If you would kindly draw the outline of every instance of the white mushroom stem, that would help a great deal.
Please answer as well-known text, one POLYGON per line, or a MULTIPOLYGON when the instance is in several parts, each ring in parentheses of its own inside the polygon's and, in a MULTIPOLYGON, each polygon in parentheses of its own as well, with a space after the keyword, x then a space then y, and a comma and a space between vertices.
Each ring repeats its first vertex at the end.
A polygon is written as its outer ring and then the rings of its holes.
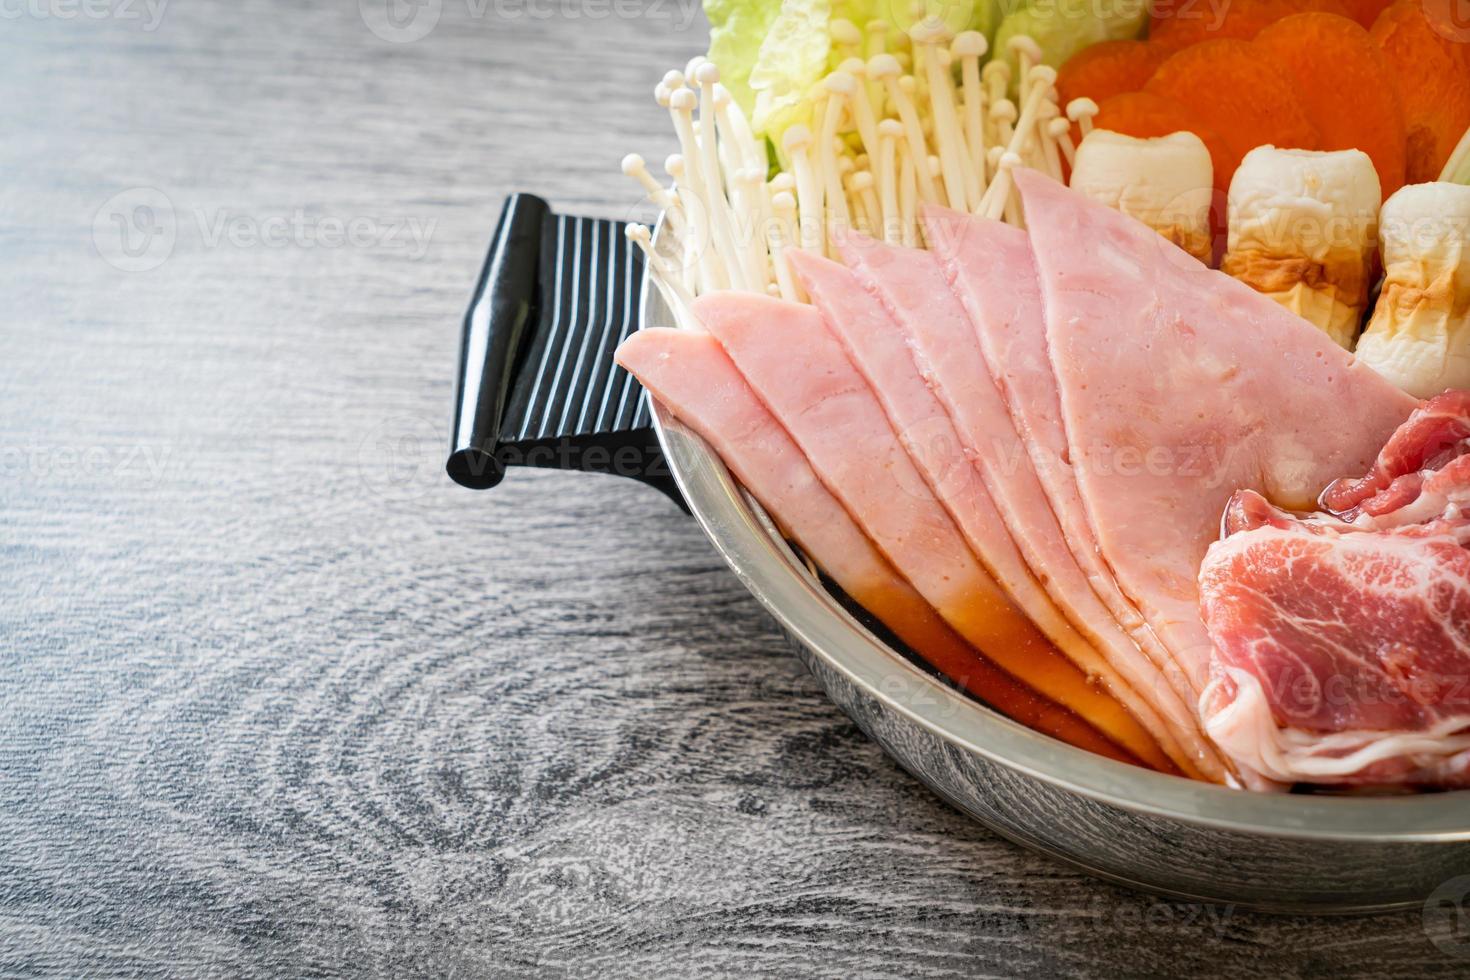
POLYGON ((757 214, 755 232, 755 236, 764 249, 773 220, 773 214, 771 200, 776 191, 774 182, 767 183, 765 179, 766 172, 764 168, 750 168, 747 179, 755 183, 757 214))
POLYGON ((713 116, 713 83, 718 79, 718 68, 706 61, 699 66, 694 76, 699 83, 704 96, 697 101, 692 91, 684 90, 674 93, 670 103, 683 111, 686 104, 690 113, 696 101, 701 104, 703 138, 697 141, 700 158, 698 187, 702 193, 714 247, 718 250, 731 289, 746 290, 752 288, 744 269, 744 261, 735 236, 730 206, 725 194, 717 148, 716 125, 713 116))
POLYGON ((1012 151, 1007 151, 1002 154, 999 160, 995 178, 988 189, 979 214, 990 219, 999 219, 1006 211, 1006 206, 1013 190, 1012 170, 1022 165, 1022 161, 1018 154, 1012 151))
POLYGON ((789 191, 782 190, 772 195, 771 202, 775 218, 770 227, 767 238, 777 285, 782 298, 795 302, 805 301, 804 294, 791 272, 785 250, 793 245, 796 228, 796 200, 789 191))
POLYGON ((817 165, 823 184, 826 208, 826 218, 831 227, 848 228, 851 220, 842 183, 842 176, 835 147, 838 142, 837 131, 844 112, 845 97, 838 91, 829 90, 817 144, 817 165))
POLYGON ((1060 111, 1055 102, 1049 98, 1044 100, 1038 115, 1037 136, 1041 146, 1043 159, 1047 173, 1059 182, 1063 181, 1063 174, 1060 149, 1053 135, 1052 123, 1059 121, 1060 111))
POLYGON ((907 74, 912 75, 915 87, 911 93, 918 105, 927 103, 928 95, 927 62, 932 49, 929 44, 916 39, 916 34, 924 36, 923 22, 908 27, 906 33, 911 46, 912 64, 907 70, 907 74))
POLYGON ((995 109, 1002 101, 1008 101, 1008 89, 1012 72, 1009 63, 1002 59, 994 58, 982 68, 981 75, 986 94, 986 104, 989 108, 985 118, 986 123, 991 126, 987 134, 987 145, 992 146, 1006 142, 1009 138, 1001 139, 996 128, 995 109))
POLYGON ((822 192, 826 207, 822 246, 830 260, 834 258, 832 230, 851 228, 853 217, 847 208, 847 193, 842 186, 842 176, 854 167, 849 157, 839 157, 835 147, 841 143, 836 136, 817 145, 817 174, 822 182, 822 192))
POLYGON ((865 217, 866 229, 869 234, 875 234, 882 222, 882 210, 875 187, 874 175, 869 171, 863 170, 854 173, 850 181, 854 196, 861 204, 865 217))
POLYGON ((861 81, 867 74, 865 63, 858 59, 849 59, 842 64, 838 71, 829 76, 825 83, 830 91, 841 89, 847 102, 864 150, 870 159, 876 157, 878 144, 877 131, 877 116, 866 84, 861 81))
POLYGON ((865 58, 870 58, 888 52, 888 36, 890 29, 890 24, 886 21, 879 19, 868 21, 864 29, 866 40, 865 58))
POLYGON ((877 177, 881 214, 882 237, 888 244, 900 244, 902 240, 901 221, 899 206, 898 144, 903 137, 903 126, 894 119, 886 119, 878 125, 880 145, 877 166, 877 177))
POLYGON ((814 169, 809 153, 812 136, 810 130, 804 125, 798 124, 788 128, 783 138, 783 145, 790 159, 796 182, 796 190, 800 224, 799 246, 804 249, 825 254, 823 186, 814 169))
POLYGON ((1085 138, 1093 129, 1093 119, 1099 111, 1097 103, 1089 98, 1082 97, 1072 100, 1067 104, 1066 111, 1067 118, 1079 126, 1082 137, 1085 138))
POLYGON ((852 218, 852 224, 848 227, 865 230, 871 226, 865 203, 857 191, 854 181, 858 172, 854 171, 845 175, 843 181, 843 185, 849 212, 852 218))
MULTIPOLYGON (((881 20, 872 20, 865 25, 866 45, 864 55, 865 62, 888 51, 889 22, 881 20)), ((867 79, 865 86, 870 103, 874 107, 876 116, 881 118, 884 114, 883 106, 884 100, 883 88, 880 82, 868 76, 865 71, 864 75, 867 79)))
POLYGON ((830 22, 828 31, 837 54, 836 60, 840 62, 848 58, 862 56, 864 40, 864 32, 849 20, 838 18, 830 22))
POLYGON ((1006 223, 1018 228, 1025 228, 1019 197, 1013 189, 1006 197, 1003 212, 1003 218, 1006 223))
POLYGON ((905 148, 901 155, 899 186, 899 203, 901 238, 901 244, 907 247, 918 247, 917 228, 918 172, 927 169, 916 165, 915 156, 905 148))
POLYGON ((625 238, 638 246, 645 256, 647 265, 654 283, 675 315, 676 322, 686 329, 694 327, 696 323, 692 310, 693 297, 670 262, 653 247, 649 227, 641 224, 630 224, 625 227, 625 238))
POLYGON ((682 88, 670 90, 661 83, 655 90, 656 99, 669 110, 680 146, 680 152, 687 177, 687 188, 700 189, 703 183, 700 152, 694 126, 692 111, 698 99, 691 90, 682 88), (673 98, 676 91, 679 98, 673 98))
POLYGON ((681 154, 673 154, 665 160, 665 170, 675 181, 679 200, 688 221, 683 242, 685 257, 684 263, 686 270, 697 273, 696 284, 698 292, 711 291, 728 287, 729 281, 716 250, 712 247, 707 208, 699 191, 693 186, 688 164, 688 158, 681 154))
POLYGON ((735 200, 736 232, 744 263, 745 274, 753 290, 763 291, 770 281, 763 218, 765 191, 764 170, 753 167, 739 170, 732 177, 732 188, 735 200))
POLYGON ((1049 66, 1039 65, 1030 70, 1030 86, 1010 141, 1007 145, 1007 152, 1019 155, 1023 153, 1026 141, 1032 138, 1037 124, 1042 105, 1056 79, 1056 71, 1049 66))
POLYGON ((959 34, 951 44, 951 56, 960 60, 963 97, 963 126, 966 146, 967 172, 967 197, 972 207, 977 206, 986 182, 986 145, 983 115, 984 100, 979 62, 989 48, 985 36, 977 31, 967 31, 959 34))
POLYGON ((715 107, 720 137, 739 149, 740 167, 748 168, 759 167, 763 172, 767 164, 764 147, 756 140, 744 113, 731 94, 723 85, 716 84, 714 88, 715 107))
POLYGON ((1071 124, 1065 117, 1059 116, 1048 123, 1049 133, 1060 149, 1069 170, 1075 165, 1076 149, 1071 137, 1071 124))
MULTIPOLYGON (((986 162, 992 185, 999 172, 1000 161, 1005 152, 1004 147, 996 145, 992 145, 987 152, 986 162)), ((974 214, 980 215, 984 206, 988 201, 988 197, 991 189, 988 185, 986 196, 982 201, 982 206, 975 208, 974 214)))
POLYGON ((1018 34, 1010 38, 1007 43, 1007 49, 1017 60, 1018 96, 1024 106, 1034 88, 1036 80, 1032 75, 1032 70, 1042 62, 1043 54, 1039 44, 1031 36, 1018 34))
POLYGON ((949 65, 949 51, 940 43, 947 40, 947 32, 940 25, 938 30, 930 32, 922 46, 927 49, 924 60, 927 71, 929 95, 941 172, 949 207, 963 211, 969 210, 968 188, 975 182, 967 174, 966 163, 968 156, 957 109, 949 65))
POLYGON ((1010 146, 1015 132, 1014 125, 1019 117, 1015 104, 1007 98, 1002 98, 991 103, 989 109, 989 116, 992 122, 993 146, 1001 148, 1003 152, 1010 146))
MULTIPOLYGON (((921 123, 913 102, 912 93, 914 82, 910 76, 902 76, 898 61, 894 56, 885 54, 872 59, 868 64, 869 75, 881 80, 904 128, 910 156, 921 162, 928 156, 921 123)), ((939 196, 931 176, 925 167, 916 167, 919 190, 924 200, 939 204, 939 196)))
POLYGON ((645 192, 649 200, 665 214, 670 223, 672 231, 677 235, 682 236, 684 228, 684 216, 676 198, 648 171, 645 160, 635 152, 624 157, 621 164, 623 173, 637 181, 645 192))
MULTIPOLYGON (((920 135, 920 152, 918 159, 922 161, 934 157, 928 151, 931 142, 934 138, 932 132, 932 120, 918 113, 919 84, 914 76, 906 76, 898 79, 898 91, 909 100, 912 107, 911 111, 918 122, 917 129, 920 135)), ((940 204, 944 203, 941 189, 940 172, 937 167, 922 167, 918 167, 920 199, 926 202, 940 204)))

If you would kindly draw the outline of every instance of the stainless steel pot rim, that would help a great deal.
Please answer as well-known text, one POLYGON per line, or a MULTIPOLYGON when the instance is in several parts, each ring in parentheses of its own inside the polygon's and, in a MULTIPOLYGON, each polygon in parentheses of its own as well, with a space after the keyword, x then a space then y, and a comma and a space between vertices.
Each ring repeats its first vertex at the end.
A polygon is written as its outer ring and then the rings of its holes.
POLYGON ((1470 840, 1470 791, 1370 798, 1256 794, 1149 771, 1097 756, 1036 732, 980 705, 909 662, 857 622, 807 570, 762 512, 746 496, 708 444, 655 403, 655 424, 668 464, 696 519, 740 580, 795 638, 860 690, 956 747, 1043 781, 1115 807, 1228 831, 1281 837, 1412 843, 1470 840))

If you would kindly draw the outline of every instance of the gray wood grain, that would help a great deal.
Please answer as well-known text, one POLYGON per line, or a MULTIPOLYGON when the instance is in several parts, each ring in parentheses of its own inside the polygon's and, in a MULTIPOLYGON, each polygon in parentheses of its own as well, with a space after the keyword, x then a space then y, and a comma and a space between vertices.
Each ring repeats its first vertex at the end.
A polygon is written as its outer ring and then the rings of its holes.
POLYGON ((495 492, 472 494, 440 474, 458 319, 502 197, 515 188, 546 194, 560 208, 615 217, 644 212, 616 162, 630 148, 656 160, 671 149, 666 120, 646 95, 663 69, 703 49, 703 28, 669 0, 530 4, 428 0, 441 19, 423 39, 393 44, 365 25, 382 3, 10 4, 0 27, 0 974, 231 975, 1463 975, 1470 964, 1440 952, 1414 914, 1338 921, 1266 917, 1185 906, 1113 889, 1000 841, 950 809, 891 763, 836 712, 690 522, 657 493, 612 479, 519 471, 495 492), (175 230, 167 260, 145 272, 123 254, 112 214, 164 198, 150 226, 175 230), (333 229, 357 227, 356 241, 331 246, 333 229))

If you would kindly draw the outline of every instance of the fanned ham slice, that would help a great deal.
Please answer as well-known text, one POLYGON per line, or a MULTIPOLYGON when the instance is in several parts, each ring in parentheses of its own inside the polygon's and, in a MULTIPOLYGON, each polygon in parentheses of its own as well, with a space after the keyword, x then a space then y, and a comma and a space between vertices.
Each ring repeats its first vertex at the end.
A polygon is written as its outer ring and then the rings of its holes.
MULTIPOLYGON (((1188 771, 1221 780, 1224 769, 1201 737, 1192 707, 1180 699, 1160 670, 1123 631, 1095 593, 1070 552, 1001 395, 991 379, 972 322, 951 291, 936 257, 928 252, 885 245, 855 234, 840 244, 841 255, 865 287, 877 298, 901 330, 919 372, 933 387, 978 470, 1009 531, 1031 569, 1078 632, 1062 637, 1065 652, 1082 664, 1100 656, 1135 692, 1134 703, 1140 694, 1168 722, 1167 744, 1188 771)), ((1047 616, 1046 608, 1021 603, 1029 614, 1047 616)))
POLYGON ((748 383, 801 449, 818 476, 893 565, 960 635, 1036 690, 1069 707, 1150 766, 1173 768, 1145 728, 1115 700, 1092 686, 1080 672, 1053 676, 1055 649, 1015 607, 977 561, 895 436, 875 396, 824 324, 814 308, 751 293, 719 292, 700 297, 692 306, 698 321, 715 335, 748 383))
POLYGON ((1277 505, 1305 509, 1334 477, 1363 470, 1415 403, 1305 322, 1243 284, 1207 268, 1139 222, 1091 202, 1034 172, 1016 172, 1043 294, 1050 359, 1057 382, 1070 459, 1100 552, 1121 586, 1197 686, 1208 682, 1213 646, 1200 617, 1197 575, 1206 550, 1219 533, 1221 513, 1236 488, 1253 489, 1277 505))
POLYGON ((1100 556, 1071 468, 1056 383, 1048 356, 1043 310, 1029 238, 1020 228, 926 204, 924 211, 926 236, 944 268, 949 283, 972 320, 990 376, 1001 393, 1071 553, 1096 594, 1172 687, 1174 696, 1163 698, 1187 745, 1206 763, 1211 776, 1223 774, 1224 766, 1202 730, 1195 711, 1200 694, 1119 587, 1100 556))
POLYGON ((904 334, 881 304, 865 291, 852 272, 836 263, 810 253, 792 252, 791 264, 826 323, 873 391, 899 439, 938 500, 947 510, 971 549, 1019 608, 1067 657, 1100 683, 1141 721, 1182 769, 1195 774, 1194 755, 1206 751, 1191 709, 1181 702, 1173 724, 1166 723, 1146 697, 1133 689, 1060 612, 1030 572, 942 404, 922 376, 911 355, 904 334), (1185 752, 1174 728, 1182 726, 1198 745, 1185 752))
POLYGON ((755 396, 713 337, 694 332, 653 329, 636 332, 618 349, 618 361, 675 414, 710 443, 749 492, 761 502, 785 530, 840 588, 887 626, 927 662, 1009 717, 1072 744, 1123 761, 1134 761, 1070 711, 1041 698, 990 663, 963 641, 883 558, 834 497, 824 488, 795 444, 755 396))

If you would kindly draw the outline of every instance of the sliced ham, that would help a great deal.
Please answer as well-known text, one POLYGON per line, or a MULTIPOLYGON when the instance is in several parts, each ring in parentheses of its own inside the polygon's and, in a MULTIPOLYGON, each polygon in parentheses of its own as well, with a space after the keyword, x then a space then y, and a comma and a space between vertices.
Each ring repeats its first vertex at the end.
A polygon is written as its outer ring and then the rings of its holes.
POLYGON ((1196 774, 1195 756, 1209 751, 1195 720, 1192 705, 1174 698, 1175 718, 1167 723, 1143 693, 1137 691, 1080 635, 1033 577, 943 405, 926 382, 910 354, 906 336, 875 297, 868 294, 850 269, 811 253, 792 252, 791 265, 833 335, 870 386, 899 439, 937 499, 945 507, 972 550, 1021 611, 1072 661, 1097 680, 1140 720, 1184 771, 1196 774), (1189 741, 1182 743, 1175 728, 1184 728, 1189 741))
POLYGON ((1367 470, 1378 449, 1415 406, 1413 401, 1300 319, 1241 283, 1207 268, 1139 222, 1087 200, 1033 171, 1016 172, 1045 306, 1049 357, 1058 386, 1069 457, 1099 550, 1117 581, 1197 687, 1210 680, 1213 645, 1200 617, 1197 575, 1206 551, 1219 534, 1221 514, 1235 489, 1253 489, 1278 506, 1306 509, 1334 477, 1367 470))
POLYGON ((824 488, 795 444, 755 396, 713 337, 706 334, 650 328, 634 334, 618 349, 617 359, 686 424, 709 442, 745 487, 834 582, 930 664, 1011 718, 1082 748, 1127 761, 1132 760, 1070 711, 1043 699, 980 656, 953 631, 876 550, 835 498, 824 488))
POLYGON ((1016 608, 979 563, 894 434, 876 397, 813 308, 751 293, 719 292, 699 297, 693 308, 697 320, 714 334, 752 388, 801 449, 818 476, 891 563, 960 635, 1041 693, 1068 706, 1140 759, 1158 768, 1172 768, 1146 729, 1114 699, 1090 685, 1080 673, 1052 676, 1054 648, 1016 608))
POLYGON ((1101 658, 1134 693, 1129 702, 1145 701, 1168 728, 1162 742, 1188 772, 1216 779, 1224 778, 1224 769, 1203 737, 1192 705, 1181 699, 1155 663, 1144 654, 1103 605, 1069 549, 1001 395, 992 380, 969 317, 951 291, 939 262, 931 252, 888 246, 854 234, 840 244, 841 256, 899 326, 918 372, 932 385, 1029 567, 1057 605, 1036 603, 1022 585, 1021 604, 1077 663, 1086 665, 1101 658), (1059 606, 1075 630, 1063 629, 1054 612, 1059 606))
MULTIPOLYGON (((1204 740, 1193 709, 1203 688, 1195 688, 1121 589, 1099 554, 1070 462, 1056 381, 1050 366, 1041 296, 1027 233, 1013 226, 933 206, 924 207, 927 238, 944 267, 948 281, 975 325, 986 364, 1005 401, 1070 551, 1098 597, 1169 682, 1198 739, 1204 740)), ((1209 756, 1214 750, 1202 743, 1198 750, 1209 756)))

